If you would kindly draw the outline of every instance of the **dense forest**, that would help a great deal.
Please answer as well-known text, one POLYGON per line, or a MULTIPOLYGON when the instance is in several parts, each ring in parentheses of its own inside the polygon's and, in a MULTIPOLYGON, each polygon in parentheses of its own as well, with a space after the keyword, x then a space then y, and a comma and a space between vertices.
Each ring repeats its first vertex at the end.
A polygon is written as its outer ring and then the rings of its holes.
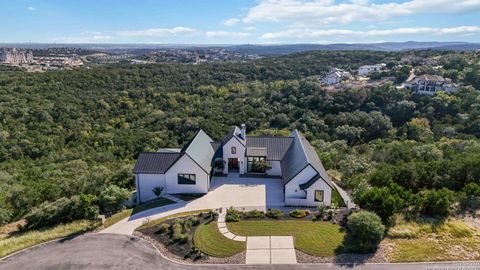
MULTIPOLYGON (((159 148, 180 146, 200 128, 216 139, 221 139, 231 126, 246 123, 251 133, 285 133, 287 129, 298 128, 315 146, 326 167, 344 186, 353 191, 356 202, 364 208, 374 211, 387 221, 395 214, 443 216, 452 214, 452 205, 464 209, 480 206, 480 91, 480 55, 473 53, 419 51, 414 54, 424 57, 438 56, 443 68, 435 70, 419 67, 422 72, 445 75, 464 85, 456 94, 439 94, 433 97, 421 96, 396 88, 391 82, 374 89, 345 90, 332 93, 326 92, 314 76, 323 74, 333 66, 354 70, 363 64, 396 63, 409 52, 337 52, 309 52, 245 63, 223 63, 199 65, 166 64, 162 65, 117 65, 42 73, 30 73, 6 67, 0 68, 0 224, 19 219, 44 207, 46 202, 61 204, 66 200, 74 198, 98 205, 101 211, 107 211, 108 197, 124 189, 133 190, 132 167, 139 152, 155 150, 159 148)), ((405 73, 399 70, 388 74, 404 79, 405 73)))

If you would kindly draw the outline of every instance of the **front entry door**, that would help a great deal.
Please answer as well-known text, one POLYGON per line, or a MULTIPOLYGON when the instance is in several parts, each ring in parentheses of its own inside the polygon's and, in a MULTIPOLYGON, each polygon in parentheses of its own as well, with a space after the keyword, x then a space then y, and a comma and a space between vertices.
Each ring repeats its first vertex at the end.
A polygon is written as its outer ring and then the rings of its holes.
POLYGON ((228 172, 231 173, 239 173, 239 165, 238 158, 229 158, 228 161, 228 172))

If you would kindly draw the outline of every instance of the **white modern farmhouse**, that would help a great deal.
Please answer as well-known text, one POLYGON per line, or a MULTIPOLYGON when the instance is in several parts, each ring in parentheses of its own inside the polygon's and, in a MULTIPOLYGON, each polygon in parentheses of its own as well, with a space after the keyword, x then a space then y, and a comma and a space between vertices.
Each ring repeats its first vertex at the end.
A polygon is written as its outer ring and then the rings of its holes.
POLYGON ((215 142, 201 129, 194 138, 181 149, 164 148, 157 152, 141 153, 134 168, 136 182, 138 202, 144 202, 156 198, 152 190, 156 187, 163 187, 165 192, 170 194, 189 193, 208 193, 213 174, 217 171, 225 177, 237 178, 246 175, 250 177, 270 177, 272 181, 283 181, 284 205, 295 206, 316 206, 320 204, 330 205, 332 193, 334 186, 327 174, 315 150, 299 131, 295 130, 288 136, 247 136, 245 124, 240 127, 234 127, 228 135, 221 141, 215 142), (261 163, 269 166, 257 166, 261 163))

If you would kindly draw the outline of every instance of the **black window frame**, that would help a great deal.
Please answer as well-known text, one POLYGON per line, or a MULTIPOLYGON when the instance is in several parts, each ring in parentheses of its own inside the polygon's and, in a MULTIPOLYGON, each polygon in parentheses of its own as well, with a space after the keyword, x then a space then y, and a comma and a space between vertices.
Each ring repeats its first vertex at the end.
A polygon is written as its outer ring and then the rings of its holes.
POLYGON ((314 201, 317 202, 324 202, 324 190, 315 190, 314 195, 314 201), (321 195, 321 200, 318 200, 317 197, 317 192, 321 192, 322 196, 321 195))
POLYGON ((180 185, 195 185, 196 183, 196 174, 180 173, 178 174, 177 175, 177 183, 180 185))
POLYGON ((231 154, 236 154, 236 148, 237 147, 233 146, 231 148, 231 154))

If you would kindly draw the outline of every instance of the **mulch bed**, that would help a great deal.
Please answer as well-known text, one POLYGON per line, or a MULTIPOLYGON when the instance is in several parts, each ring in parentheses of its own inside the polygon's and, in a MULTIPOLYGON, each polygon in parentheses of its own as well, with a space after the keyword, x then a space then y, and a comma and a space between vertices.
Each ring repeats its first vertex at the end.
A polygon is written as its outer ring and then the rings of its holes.
POLYGON ((133 235, 148 241, 154 245, 159 251, 162 255, 173 261, 181 263, 198 264, 245 264, 246 257, 246 253, 245 251, 230 257, 223 258, 219 258, 207 256, 202 257, 202 258, 197 260, 193 260, 189 258, 185 259, 184 257, 177 255, 168 250, 166 246, 150 236, 136 230, 133 235))

